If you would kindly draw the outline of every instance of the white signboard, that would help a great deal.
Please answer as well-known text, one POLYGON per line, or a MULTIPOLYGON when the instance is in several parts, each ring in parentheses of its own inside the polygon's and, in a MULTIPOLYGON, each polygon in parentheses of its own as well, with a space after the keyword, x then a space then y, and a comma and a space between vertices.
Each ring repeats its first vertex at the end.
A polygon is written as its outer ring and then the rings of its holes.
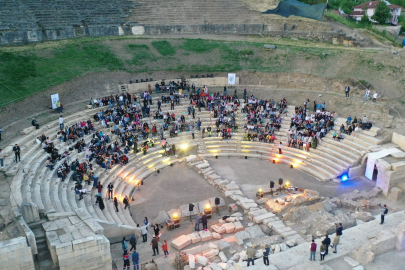
POLYGON ((52 109, 56 109, 57 108, 56 104, 58 100, 59 102, 59 94, 53 94, 52 96, 51 94, 52 108, 52 109))
POLYGON ((236 83, 236 74, 234 73, 228 73, 228 85, 235 85, 236 83))

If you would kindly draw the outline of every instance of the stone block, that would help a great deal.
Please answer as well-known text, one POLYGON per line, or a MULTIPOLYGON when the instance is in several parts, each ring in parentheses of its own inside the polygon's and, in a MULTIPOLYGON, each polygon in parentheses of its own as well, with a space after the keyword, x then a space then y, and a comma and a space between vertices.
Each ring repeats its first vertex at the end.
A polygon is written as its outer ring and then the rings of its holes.
POLYGON ((72 243, 70 242, 74 241, 74 239, 71 233, 67 233, 67 234, 60 235, 59 238, 61 243, 72 243))
POLYGON ((227 185, 223 186, 223 189, 226 191, 234 190, 238 190, 240 189, 238 185, 234 183, 236 182, 233 181, 227 185))
POLYGON ((226 232, 227 233, 233 233, 235 230, 235 224, 233 223, 228 223, 221 225, 225 228, 226 232))
POLYGON ((224 195, 227 197, 231 197, 233 195, 243 195, 242 191, 238 190, 228 190, 224 192, 224 195))
POLYGON ((249 227, 245 229, 246 231, 250 236, 250 238, 252 238, 261 237, 265 235, 261 229, 259 225, 255 225, 250 227, 249 227))
POLYGON ((87 212, 88 211, 82 208, 79 208, 74 210, 79 218, 82 220, 89 219, 87 218, 92 218, 90 214, 87 212))
POLYGON ((223 263, 226 263, 228 261, 226 256, 225 256, 224 252, 220 252, 219 255, 220 258, 223 263))
POLYGON ((257 223, 261 223, 265 220, 269 218, 271 218, 275 216, 275 214, 271 213, 267 213, 265 214, 253 217, 253 221, 255 221, 257 223))
POLYGON ((198 232, 195 232, 188 235, 192 238, 191 239, 192 243, 196 243, 201 241, 201 238, 198 232))
POLYGON ((261 215, 266 214, 269 212, 265 209, 258 209, 260 210, 250 211, 248 214, 249 217, 252 218, 256 216, 260 216, 261 215))
MULTIPOLYGON (((182 217, 182 213, 180 209, 172 209, 166 213, 169 215, 170 219, 173 219, 174 215, 176 214, 180 220, 183 216, 182 217)), ((187 206, 187 212, 188 210, 188 204, 187 206)))
POLYGON ((43 228, 46 232, 54 231, 58 229, 58 228, 57 224, 53 221, 49 221, 51 222, 46 222, 42 224, 43 228))
POLYGON ((200 170, 210 167, 210 164, 208 163, 202 163, 195 166, 198 170, 200 170))
POLYGON ((394 231, 397 237, 396 243, 395 246, 396 250, 401 251, 405 250, 405 221, 404 221, 396 227, 394 231))
POLYGON ((206 258, 211 258, 217 255, 218 255, 219 251, 218 249, 213 249, 207 252, 203 253, 203 256, 206 258))
POLYGON ((224 251, 223 250, 230 247, 229 243, 225 241, 218 241, 217 244, 220 251, 224 251))
POLYGON ((391 231, 385 230, 383 230, 375 241, 373 241, 371 245, 372 245, 371 250, 375 255, 379 255, 387 252, 395 248, 395 246, 397 239, 396 235, 391 231))
POLYGON ((266 204, 268 200, 268 198, 263 198, 256 200, 256 203, 260 205, 261 204, 266 204))
POLYGON ((193 254, 189 254, 188 256, 189 260, 189 265, 191 269, 194 269, 196 267, 195 264, 195 256, 193 254))
POLYGON ((175 239, 171 242, 171 245, 178 250, 180 250, 192 243, 192 240, 190 236, 186 235, 183 235, 175 239))
POLYGON ((193 162, 198 160, 198 157, 195 155, 191 155, 185 158, 186 162, 193 162))
POLYGON ((250 238, 250 234, 248 232, 244 231, 240 231, 235 234, 235 238, 237 242, 239 245, 243 245, 244 244, 244 240, 248 239, 250 238))
POLYGON ((345 256, 344 259, 351 267, 355 267, 359 265, 359 262, 358 262, 352 258, 347 256, 345 256))
POLYGON ((212 239, 212 235, 210 231, 206 230, 208 231, 206 231, 202 230, 204 231, 199 231, 199 234, 201 238, 201 241, 207 241, 212 239))
POLYGON ((223 268, 216 263, 214 262, 213 261, 210 265, 210 266, 212 269, 213 270, 222 270, 223 268))
POLYGON ((234 223, 235 227, 235 231, 234 232, 236 233, 244 230, 244 228, 242 224, 240 223, 242 222, 236 222, 234 223))
POLYGON ((358 265, 358 266, 352 268, 352 270, 364 270, 364 267, 362 265, 358 265))
POLYGON ((36 127, 35 126, 31 126, 31 127, 26 128, 20 131, 21 136, 22 135, 26 135, 36 130, 36 127))
POLYGON ((256 208, 258 205, 255 203, 240 203, 240 205, 243 209, 248 210, 250 210, 252 208, 256 208))
POLYGON ((229 203, 228 208, 231 214, 232 213, 239 211, 238 210, 238 206, 235 204, 230 204, 229 203))
POLYGON ((214 239, 221 239, 221 234, 220 234, 216 232, 212 232, 212 235, 214 239))
POLYGON ((389 199, 394 202, 399 201, 397 200, 401 199, 403 192, 403 190, 397 187, 393 187, 393 189, 392 187, 389 195, 389 199))
POLYGON ((196 258, 196 262, 199 264, 203 265, 203 266, 207 265, 208 261, 209 260, 205 257, 200 255, 196 255, 195 258, 196 258))
POLYGON ((30 223, 34 222, 39 221, 40 217, 39 216, 38 207, 37 205, 33 203, 23 202, 21 205, 21 213, 26 223, 30 223))
POLYGON ((211 229, 217 233, 222 234, 222 233, 226 233, 226 231, 225 227, 216 225, 212 225, 211 228, 211 229))
POLYGON ((277 229, 284 228, 285 226, 283 222, 281 221, 273 221, 275 222, 271 222, 267 224, 268 227, 275 230, 277 229))
POLYGON ((62 218, 58 219, 54 220, 54 221, 57 225, 59 229, 63 229, 72 225, 72 224, 68 218, 62 218))
POLYGON ((198 208, 201 213, 205 210, 208 205, 211 209, 212 211, 212 206, 208 198, 207 200, 201 201, 195 204, 199 205, 198 206, 198 208))

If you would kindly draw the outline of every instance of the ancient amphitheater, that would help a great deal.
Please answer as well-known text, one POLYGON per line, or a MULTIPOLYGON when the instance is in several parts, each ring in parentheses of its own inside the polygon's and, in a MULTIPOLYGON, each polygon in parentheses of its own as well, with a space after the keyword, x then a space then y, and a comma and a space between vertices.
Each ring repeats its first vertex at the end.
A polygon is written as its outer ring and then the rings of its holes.
MULTIPOLYGON (((0 0, 0 54, 7 62, 13 53, 22 57, 35 53, 36 68, 49 65, 48 74, 61 67, 59 60, 71 57, 78 62, 54 77, 69 73, 75 74, 62 83, 45 82, 42 92, 25 95, 7 85, 7 76, 21 71, 7 64, 0 68, 0 93, 4 102, 0 110, 0 155, 3 165, 0 171, 0 269, 127 269, 125 251, 129 252, 129 268, 137 268, 132 258, 138 258, 139 269, 210 269, 214 270, 267 269, 355 270, 405 269, 405 220, 403 191, 405 187, 405 124, 403 120, 403 49, 386 46, 372 36, 358 32, 354 34, 343 27, 330 22, 296 18, 289 19, 259 13, 276 5, 275 1, 179 0, 98 0, 0 0), (78 57, 61 53, 64 45, 82 43, 105 45, 100 61, 96 54, 85 60, 86 67, 99 62, 109 68, 84 69, 78 57), (212 61, 233 56, 230 49, 221 43, 201 43, 214 49, 195 47, 192 55, 184 46, 195 39, 239 44, 238 61, 208 70, 212 61), (242 65, 254 54, 265 59, 259 63, 265 67, 266 61, 288 66, 296 60, 299 66, 290 69, 255 71, 252 64, 242 65), (63 113, 48 109, 51 104, 49 95, 57 92, 63 104, 63 113), (111 69, 110 55, 116 55, 127 67, 135 63, 138 69, 111 69), (347 75, 355 56, 364 70, 347 75), (380 224, 381 205, 388 205, 384 224, 380 224), (191 70, 172 68, 177 58, 191 70), (315 260, 310 260, 310 243, 316 243, 315 260), (136 55, 143 63, 132 60, 131 47, 141 51, 136 55), (183 53, 165 54, 168 45, 183 53), (323 73, 335 64, 335 76, 323 73), (162 49, 153 44, 155 40, 167 42, 162 49), (365 89, 372 90, 369 100, 364 100, 365 89), (326 247, 327 255, 321 260, 321 246, 326 247), (267 58, 264 42, 274 55, 267 58), (350 97, 345 96, 345 86, 351 86, 350 97), (40 126, 30 125, 35 116, 40 126), (350 114, 357 126, 347 122, 350 114), (328 236, 333 247, 323 243, 328 236), (116 200, 110 199, 109 184, 116 200), (343 224, 343 234, 339 233, 339 223, 343 224), (208 68, 202 69, 194 68, 199 64, 208 68), (379 93, 373 102, 373 92, 379 93)), ((23 91, 38 86, 38 76, 25 77, 21 74, 23 91)))

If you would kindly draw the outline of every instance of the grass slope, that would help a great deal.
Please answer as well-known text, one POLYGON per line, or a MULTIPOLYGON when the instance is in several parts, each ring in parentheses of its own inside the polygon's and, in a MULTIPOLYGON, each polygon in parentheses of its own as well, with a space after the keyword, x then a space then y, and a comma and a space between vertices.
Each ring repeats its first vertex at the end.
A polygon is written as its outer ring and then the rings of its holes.
POLYGON ((34 46, 29 46, 6 48, 0 48, 0 107, 27 97, 33 94, 64 82, 88 72, 123 71, 131 73, 161 71, 170 71, 194 73, 231 72, 244 70, 266 72, 285 72, 310 74, 318 76, 339 77, 351 77, 355 76, 360 79, 379 78, 379 72, 395 73, 401 77, 397 68, 375 58, 375 52, 360 52, 325 44, 321 47, 317 47, 308 41, 294 41, 296 45, 290 45, 292 40, 284 40, 289 45, 283 44, 277 45, 277 51, 266 51, 262 49, 265 42, 282 42, 283 40, 264 40, 259 38, 257 42, 208 40, 202 39, 170 39, 164 40, 122 37, 115 38, 88 38, 38 44, 34 46))

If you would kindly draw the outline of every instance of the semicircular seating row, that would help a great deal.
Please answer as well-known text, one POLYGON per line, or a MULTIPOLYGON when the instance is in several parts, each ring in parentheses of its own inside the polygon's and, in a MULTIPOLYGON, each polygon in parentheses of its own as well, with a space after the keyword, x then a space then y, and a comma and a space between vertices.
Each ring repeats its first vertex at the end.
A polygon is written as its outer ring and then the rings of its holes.
MULTIPOLYGON (((54 132, 50 137, 56 142, 56 131, 60 125, 55 121, 48 124, 31 135, 27 135, 18 139, 19 145, 27 151, 22 156, 22 163, 12 164, 8 167, 7 173, 14 176, 11 186, 12 191, 10 197, 13 209, 18 216, 20 212, 19 207, 23 202, 31 202, 37 205, 40 212, 45 214, 69 212, 78 208, 85 208, 96 219, 132 226, 137 226, 128 210, 124 210, 122 204, 119 204, 119 213, 115 211, 112 200, 106 200, 106 192, 108 183, 114 183, 114 195, 122 201, 125 195, 131 198, 139 183, 157 170, 162 169, 178 161, 175 156, 166 157, 162 155, 164 151, 158 142, 145 156, 142 152, 128 154, 129 164, 125 166, 118 165, 107 171, 97 165, 93 167, 102 184, 106 208, 102 212, 98 207, 94 207, 97 190, 94 188, 79 201, 74 191, 74 181, 68 181, 62 182, 56 175, 56 166, 52 171, 43 166, 47 156, 40 148, 35 141, 35 137, 43 133, 54 132)), ((317 149, 312 149, 308 152, 293 148, 283 147, 283 155, 278 155, 278 141, 287 142, 286 136, 289 126, 289 118, 292 113, 293 106, 289 106, 290 113, 285 117, 280 130, 276 132, 276 143, 272 144, 260 142, 243 141, 243 129, 232 133, 232 138, 228 140, 223 140, 215 136, 202 138, 201 133, 197 132, 193 141, 189 132, 182 132, 172 139, 166 130, 165 135, 169 144, 176 144, 177 151, 182 151, 180 145, 185 144, 189 147, 198 146, 198 153, 202 156, 247 156, 252 158, 273 159, 283 163, 292 164, 297 168, 313 175, 320 180, 325 181, 337 177, 358 161, 367 148, 378 143, 374 137, 363 134, 369 140, 347 136, 343 142, 337 142, 331 139, 331 134, 327 135, 317 149)), ((71 125, 83 119, 91 118, 99 109, 91 109, 74 114, 65 118, 66 125, 71 125)), ((195 121, 200 117, 203 128, 216 121, 210 118, 210 112, 204 110, 196 113, 195 121)), ((192 120, 187 111, 187 103, 175 107, 174 114, 185 114, 187 122, 192 120)), ((239 127, 243 127, 246 121, 244 116, 238 112, 236 119, 239 127)), ((71 156, 72 161, 77 158, 81 161, 85 158, 83 152, 79 154, 75 151, 71 156)), ((61 152, 68 148, 67 144, 58 142, 56 146, 61 152)), ((162 120, 157 120, 150 118, 150 124, 162 123, 162 120)), ((110 134, 109 129, 103 129, 104 133, 111 135, 113 141, 116 136, 110 134)), ((170 108, 168 104, 161 104, 164 112, 170 108)), ((93 136, 86 136, 84 141, 89 142, 93 136)), ((96 122, 95 129, 102 128, 100 124, 96 122)))

